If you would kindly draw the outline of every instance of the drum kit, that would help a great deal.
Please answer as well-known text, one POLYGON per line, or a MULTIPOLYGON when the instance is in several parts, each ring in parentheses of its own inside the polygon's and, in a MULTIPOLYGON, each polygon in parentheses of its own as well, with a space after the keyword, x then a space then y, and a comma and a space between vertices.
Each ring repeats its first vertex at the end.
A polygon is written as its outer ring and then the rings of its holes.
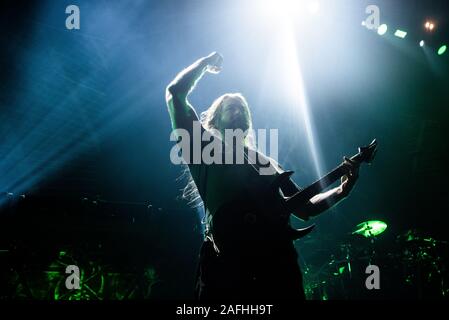
POLYGON ((416 230, 409 230, 397 236, 385 245, 385 239, 381 239, 388 227, 385 222, 378 220, 370 220, 358 224, 343 242, 337 244, 333 243, 330 247, 338 249, 326 253, 328 258, 324 262, 317 265, 303 264, 304 286, 307 298, 312 300, 345 299, 444 299, 449 297, 449 278, 447 270, 449 259, 449 242, 437 240, 416 230), (370 264, 379 267, 380 285, 380 290, 369 290, 365 283, 370 274, 367 268, 370 264))

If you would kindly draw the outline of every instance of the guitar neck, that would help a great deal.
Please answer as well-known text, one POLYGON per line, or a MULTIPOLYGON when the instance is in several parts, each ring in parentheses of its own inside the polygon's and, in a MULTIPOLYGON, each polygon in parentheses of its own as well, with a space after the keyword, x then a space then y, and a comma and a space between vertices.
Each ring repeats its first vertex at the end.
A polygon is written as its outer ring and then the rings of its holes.
POLYGON ((309 186, 296 194, 287 201, 288 202, 292 201, 297 202, 295 201, 305 202, 318 193, 332 184, 336 181, 342 176, 346 173, 345 169, 342 164, 324 176, 319 180, 313 183, 309 186))
MULTIPOLYGON (((308 201, 312 197, 318 193, 322 192, 322 190, 326 188, 332 184, 345 174, 347 173, 347 170, 342 163, 341 165, 340 165, 317 181, 312 184, 306 188, 300 191, 287 200, 287 205, 292 204, 300 203, 304 203, 308 201)), ((360 162, 360 153, 350 158, 350 159, 358 163, 360 162)))

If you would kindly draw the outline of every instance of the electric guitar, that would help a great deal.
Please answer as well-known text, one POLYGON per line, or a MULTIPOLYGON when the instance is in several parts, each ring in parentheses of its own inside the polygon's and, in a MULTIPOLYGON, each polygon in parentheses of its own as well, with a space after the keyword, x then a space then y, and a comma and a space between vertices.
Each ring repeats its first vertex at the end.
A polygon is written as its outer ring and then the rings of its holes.
MULTIPOLYGON (((341 164, 314 183, 290 197, 283 197, 279 194, 281 204, 280 205, 285 215, 286 210, 289 214, 294 210, 294 206, 289 205, 295 203, 305 203, 312 197, 328 186, 332 184, 344 175, 348 173, 344 164, 341 164)), ((358 148, 358 153, 351 157, 350 160, 357 165, 364 163, 371 164, 376 154, 378 142, 375 138, 369 145, 358 148)), ((271 190, 279 193, 280 187, 285 179, 289 179, 294 172, 292 171, 287 171, 279 175, 272 185, 271 190)), ((315 225, 310 226, 302 229, 295 229, 291 228, 290 232, 294 241, 306 235, 312 231, 315 225)))
MULTIPOLYGON (((222 208, 214 215, 211 230, 217 246, 226 245, 234 246, 248 242, 262 242, 272 236, 277 237, 281 236, 290 240, 296 240, 310 233, 315 228, 314 224, 302 229, 292 228, 289 222, 290 215, 294 212, 298 203, 306 203, 311 198, 349 172, 346 165, 340 165, 306 188, 289 197, 283 197, 280 186, 295 172, 287 171, 282 173, 267 187, 266 191, 255 195, 246 194, 242 195, 242 199, 222 208)), ((377 142, 375 138, 369 145, 358 148, 358 153, 349 159, 356 165, 366 163, 370 164, 374 159, 377 149, 377 142)))

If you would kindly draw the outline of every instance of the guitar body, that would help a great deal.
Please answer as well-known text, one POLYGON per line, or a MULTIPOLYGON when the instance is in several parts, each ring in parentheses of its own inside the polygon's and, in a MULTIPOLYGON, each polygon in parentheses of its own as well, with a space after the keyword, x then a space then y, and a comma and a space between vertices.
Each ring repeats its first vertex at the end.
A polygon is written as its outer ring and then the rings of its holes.
POLYGON ((275 212, 269 212, 267 209, 260 206, 256 206, 247 199, 242 198, 230 204, 222 206, 214 215, 211 222, 211 229, 215 243, 222 254, 230 254, 237 251, 247 252, 254 249, 271 245, 274 240, 282 240, 282 238, 286 238, 287 222, 282 219, 275 218, 275 212))
POLYGON ((214 239, 214 241, 221 253, 225 253, 238 251, 247 252, 255 252, 258 248, 266 253, 273 250, 278 250, 294 240, 304 236, 313 230, 315 225, 302 229, 295 229, 290 226, 290 213, 286 205, 286 200, 280 193, 280 187, 285 179, 289 179, 293 173, 292 170, 281 174, 264 190, 256 194, 247 194, 229 204, 222 206, 214 215, 211 222, 211 229, 214 239))

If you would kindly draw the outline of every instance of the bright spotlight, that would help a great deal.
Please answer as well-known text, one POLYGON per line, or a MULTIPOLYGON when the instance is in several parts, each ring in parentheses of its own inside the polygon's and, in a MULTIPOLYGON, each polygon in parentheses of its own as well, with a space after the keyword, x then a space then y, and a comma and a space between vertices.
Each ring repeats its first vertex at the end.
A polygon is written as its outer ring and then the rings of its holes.
POLYGON ((273 18, 277 20, 281 20, 290 19, 294 15, 300 12, 301 10, 300 2, 295 0, 265 0, 260 2, 258 6, 259 10, 268 17, 273 18))
POLYGON ((320 7, 319 2, 315 1, 313 1, 309 3, 308 8, 308 9, 311 14, 314 14, 318 13, 320 7))
POLYGON ((438 55, 442 55, 447 51, 447 47, 446 45, 442 45, 438 50, 438 55))
POLYGON ((397 37, 404 39, 406 37, 407 33, 407 32, 397 29, 394 35, 397 37))
POLYGON ((423 41, 422 39, 419 43, 420 47, 424 47, 425 43, 424 39, 423 41))
POLYGON ((388 28, 389 27, 385 24, 383 24, 379 26, 377 32, 378 34, 382 36, 383 35, 387 32, 388 28))
POLYGON ((431 32, 432 31, 433 31, 435 27, 435 23, 431 21, 426 21, 424 26, 426 30, 431 32))

